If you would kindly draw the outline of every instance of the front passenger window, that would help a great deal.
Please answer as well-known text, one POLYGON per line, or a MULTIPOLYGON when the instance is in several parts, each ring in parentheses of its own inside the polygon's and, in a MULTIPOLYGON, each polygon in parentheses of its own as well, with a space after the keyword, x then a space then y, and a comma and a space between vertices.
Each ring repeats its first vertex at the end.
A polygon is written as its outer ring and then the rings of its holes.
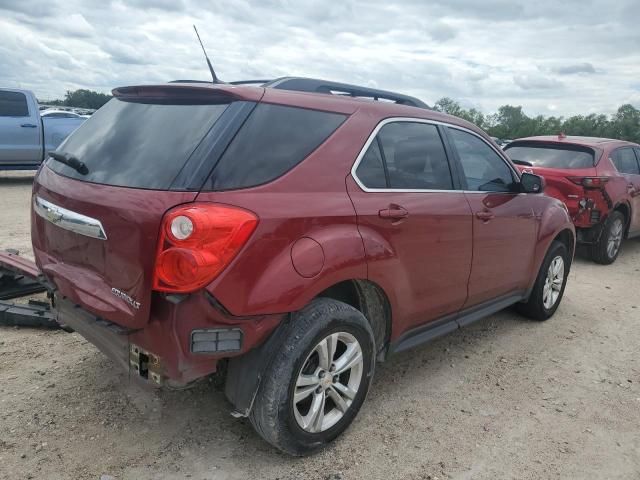
POLYGON ((467 184, 467 189, 473 191, 483 191, 508 192, 515 191, 515 185, 513 172, 502 158, 485 142, 475 135, 453 128, 449 128, 449 132, 459 156, 467 184))

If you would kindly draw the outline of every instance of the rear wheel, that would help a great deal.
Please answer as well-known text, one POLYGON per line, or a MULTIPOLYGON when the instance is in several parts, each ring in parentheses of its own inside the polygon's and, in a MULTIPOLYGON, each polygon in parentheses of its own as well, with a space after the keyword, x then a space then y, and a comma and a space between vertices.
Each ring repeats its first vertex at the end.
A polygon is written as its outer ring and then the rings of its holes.
POLYGON ((611 264, 615 261, 619 253, 624 236, 625 218, 621 212, 615 211, 610 214, 605 222, 599 241, 591 246, 590 253, 593 260, 597 263, 606 265, 611 264))
POLYGON ((268 442, 291 455, 304 455, 324 446, 342 433, 354 419, 366 397, 374 371, 375 359, 375 344, 372 330, 368 322, 361 312, 344 303, 328 299, 317 299, 310 305, 296 314, 290 323, 281 349, 266 372, 255 400, 250 419, 255 429, 268 442))
POLYGON ((518 311, 527 317, 538 320, 545 320, 551 317, 557 309, 561 301, 569 274, 571 259, 568 249, 562 242, 554 241, 548 251, 543 262, 539 272, 531 294, 527 302, 523 303, 517 304, 518 311))

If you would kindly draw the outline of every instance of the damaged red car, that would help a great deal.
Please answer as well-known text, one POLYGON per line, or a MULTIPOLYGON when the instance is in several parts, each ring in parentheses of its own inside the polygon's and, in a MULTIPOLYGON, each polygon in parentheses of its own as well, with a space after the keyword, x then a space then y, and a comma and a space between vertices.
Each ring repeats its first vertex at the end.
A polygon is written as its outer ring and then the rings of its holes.
POLYGON ((543 175, 547 183, 546 193, 563 201, 567 206, 576 227, 578 242, 587 246, 593 261, 602 264, 612 264, 618 256, 624 239, 640 236, 640 146, 630 142, 610 139, 559 135, 518 139, 505 147, 505 151, 520 170, 543 175))
POLYGON ((349 426, 365 400, 377 362, 511 306, 535 320, 551 318, 561 302, 573 256, 576 233, 564 203, 543 194, 543 178, 519 171, 483 131, 464 120, 432 111, 418 99, 390 92, 310 79, 286 78, 258 85, 176 83, 115 89, 113 98, 76 131, 42 164, 33 185, 31 229, 35 265, 8 253, 0 255, 1 265, 35 278, 48 288, 59 320, 97 346, 134 377, 154 385, 180 388, 215 372, 226 372, 225 390, 236 415, 248 417, 259 434, 270 443, 291 454, 304 455, 332 441, 349 426))

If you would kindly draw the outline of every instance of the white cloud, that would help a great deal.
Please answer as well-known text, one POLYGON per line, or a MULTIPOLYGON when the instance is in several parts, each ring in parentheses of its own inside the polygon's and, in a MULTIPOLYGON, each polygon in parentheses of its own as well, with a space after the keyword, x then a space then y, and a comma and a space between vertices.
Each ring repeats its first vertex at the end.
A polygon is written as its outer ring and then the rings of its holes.
POLYGON ((88 88, 106 92, 120 85, 162 82, 179 78, 208 79, 208 72, 191 26, 195 22, 221 79, 266 78, 288 75, 313 76, 401 91, 433 103, 444 95, 489 113, 502 104, 522 105, 527 113, 564 115, 594 111, 608 113, 624 102, 640 103, 640 32, 636 21, 637 0, 583 2, 572 0, 560 4, 553 0, 486 0, 481 3, 471 0, 404 0, 391 3, 359 0, 300 2, 293 0, 246 0, 206 2, 180 0, 0 0, 0 86, 18 86, 33 89, 40 98, 61 97, 67 89, 88 88))

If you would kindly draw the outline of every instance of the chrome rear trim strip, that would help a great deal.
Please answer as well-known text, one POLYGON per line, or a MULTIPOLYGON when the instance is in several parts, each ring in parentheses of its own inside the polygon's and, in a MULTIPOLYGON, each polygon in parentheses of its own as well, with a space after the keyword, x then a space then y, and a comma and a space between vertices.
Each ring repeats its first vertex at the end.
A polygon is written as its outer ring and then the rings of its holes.
POLYGON ((101 222, 98 220, 58 206, 37 196, 34 199, 34 210, 36 214, 53 224, 70 231, 86 236, 106 241, 107 237, 101 222))

